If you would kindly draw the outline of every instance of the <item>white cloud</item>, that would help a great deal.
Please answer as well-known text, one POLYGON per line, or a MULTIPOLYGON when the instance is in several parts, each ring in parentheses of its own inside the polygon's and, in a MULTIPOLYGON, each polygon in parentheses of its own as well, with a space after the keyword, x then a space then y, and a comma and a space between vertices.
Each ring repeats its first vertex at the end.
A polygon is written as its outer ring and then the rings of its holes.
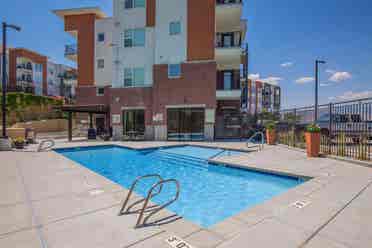
POLYGON ((333 74, 337 71, 331 69, 327 69, 326 72, 326 73, 333 74))
POLYGON ((270 76, 266 78, 262 78, 261 79, 260 74, 256 73, 258 74, 249 74, 248 78, 255 81, 259 81, 270 84, 274 85, 278 85, 280 81, 284 80, 283 79, 279 77, 271 76, 270 76))
POLYGON ((367 98, 372 97, 372 91, 366 90, 368 91, 364 91, 358 92, 348 91, 339 96, 329 97, 329 100, 336 101, 354 100, 356 99, 367 98))
POLYGON ((287 67, 291 67, 295 64, 292 62, 287 62, 283 63, 279 66, 287 68, 287 67))
POLYGON ((254 80, 258 80, 260 78, 260 74, 256 73, 258 74, 249 74, 248 77, 249 79, 254 80))
POLYGON ((296 80, 294 81, 298 84, 305 84, 313 82, 315 79, 312 77, 302 77, 300 78, 299 78, 296 80))
POLYGON ((351 78, 353 76, 348 72, 334 72, 330 78, 329 77, 329 81, 335 82, 339 82, 347 80, 351 78))
POLYGON ((271 84, 274 85, 279 85, 279 82, 283 80, 282 78, 278 77, 271 77, 273 76, 261 79, 259 80, 265 83, 271 84))

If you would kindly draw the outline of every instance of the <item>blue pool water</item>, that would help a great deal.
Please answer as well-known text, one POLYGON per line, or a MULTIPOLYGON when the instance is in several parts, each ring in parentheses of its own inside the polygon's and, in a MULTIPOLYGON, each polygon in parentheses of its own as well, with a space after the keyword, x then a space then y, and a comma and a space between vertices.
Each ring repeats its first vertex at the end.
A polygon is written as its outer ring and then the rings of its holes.
MULTIPOLYGON (((205 227, 209 227, 248 208, 258 204, 302 183, 300 179, 221 166, 208 163, 207 159, 214 156, 226 156, 240 153, 238 152, 224 151, 220 149, 205 148, 190 146, 138 151, 115 146, 103 146, 86 148, 56 149, 57 152, 101 175, 129 189, 134 180, 139 176, 156 173, 161 175, 164 179, 173 178, 180 182, 181 189, 180 198, 174 203, 167 208, 186 219, 205 227)), ((171 185, 166 185, 161 194, 152 199, 154 203, 161 204, 170 199, 175 194, 175 187, 171 185)), ((145 197, 148 190, 154 182, 151 178, 139 184, 135 192, 145 197)))

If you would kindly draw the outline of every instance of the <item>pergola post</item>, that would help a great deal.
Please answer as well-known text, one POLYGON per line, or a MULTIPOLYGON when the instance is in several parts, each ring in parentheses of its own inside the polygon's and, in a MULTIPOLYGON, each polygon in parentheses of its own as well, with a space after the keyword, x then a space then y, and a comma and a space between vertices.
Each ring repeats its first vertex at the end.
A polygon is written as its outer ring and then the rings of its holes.
POLYGON ((89 121, 90 119, 89 127, 92 128, 93 128, 93 113, 89 113, 89 121))
POLYGON ((72 112, 68 112, 68 141, 71 142, 72 140, 72 112))

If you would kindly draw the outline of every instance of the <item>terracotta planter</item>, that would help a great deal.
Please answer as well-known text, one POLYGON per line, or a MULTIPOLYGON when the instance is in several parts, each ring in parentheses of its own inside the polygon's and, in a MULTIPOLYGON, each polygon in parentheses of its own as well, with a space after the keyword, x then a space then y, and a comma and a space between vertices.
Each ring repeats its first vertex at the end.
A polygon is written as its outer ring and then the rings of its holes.
POLYGON ((274 130, 266 130, 266 136, 267 144, 270 145, 275 145, 276 143, 276 131, 274 130))
POLYGON ((306 144, 307 156, 310 157, 317 157, 319 156, 320 148, 320 134, 319 132, 315 133, 306 132, 305 135, 306 140, 306 144))

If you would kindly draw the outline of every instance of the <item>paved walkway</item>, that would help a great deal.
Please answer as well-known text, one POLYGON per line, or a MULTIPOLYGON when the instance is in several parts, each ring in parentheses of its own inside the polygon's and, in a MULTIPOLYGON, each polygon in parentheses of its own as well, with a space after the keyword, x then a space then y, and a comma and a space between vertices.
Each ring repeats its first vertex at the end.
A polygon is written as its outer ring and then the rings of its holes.
MULTIPOLYGON (((243 155, 218 158, 215 162, 253 169, 300 176, 313 179, 270 200, 230 218, 208 229, 204 229, 177 216, 174 221, 165 221, 174 214, 168 211, 162 211, 158 217, 162 224, 138 229, 133 228, 136 221, 136 215, 116 216, 127 190, 54 152, 32 153, 33 146, 28 152, 0 152, 0 247, 152 247, 169 247, 164 240, 172 235, 176 235, 182 238, 195 248, 212 247, 372 247, 372 169, 349 163, 323 158, 307 159, 304 153, 277 146, 267 146, 263 151, 247 153, 243 155), (301 201, 305 207, 297 208, 293 203, 301 201)), ((114 144, 137 148, 147 148, 183 144, 170 142, 120 142, 114 144)), ((205 143, 201 142, 193 144, 230 148, 240 150, 245 149, 245 143, 205 143)), ((96 145, 104 143, 79 141, 71 143, 59 141, 57 146, 62 147, 96 145)))

